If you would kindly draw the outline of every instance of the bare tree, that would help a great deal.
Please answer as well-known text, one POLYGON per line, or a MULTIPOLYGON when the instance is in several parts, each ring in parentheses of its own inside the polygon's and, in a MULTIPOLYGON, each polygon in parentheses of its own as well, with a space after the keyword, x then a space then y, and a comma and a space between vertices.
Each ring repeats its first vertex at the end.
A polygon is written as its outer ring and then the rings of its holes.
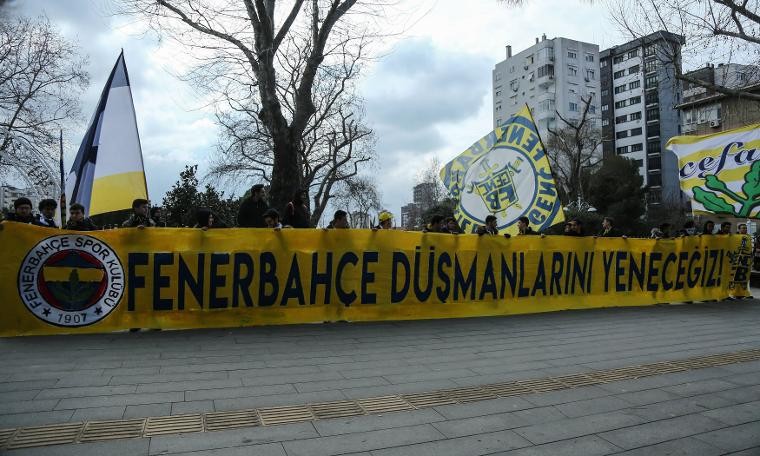
MULTIPOLYGON (((320 113, 319 79, 348 52, 356 54, 371 33, 371 19, 382 16, 386 1, 332 0, 293 0, 289 2, 273 0, 189 0, 185 1, 157 0, 122 0, 123 12, 142 15, 163 36, 169 36, 189 46, 203 62, 194 76, 205 75, 209 87, 231 94, 234 98, 232 105, 240 105, 256 116, 259 123, 251 130, 258 130, 260 147, 271 147, 271 159, 250 159, 251 166, 269 170, 270 194, 272 206, 283 208, 296 190, 304 186, 305 140, 315 123, 313 118, 320 113)), ((344 110, 336 116, 345 127, 348 138, 357 136, 349 131, 356 128, 356 115, 344 110)), ((342 139, 339 134, 334 140, 336 146, 342 139)), ((252 148, 248 153, 254 153, 261 148, 252 148)))
POLYGON ((332 202, 335 207, 342 209, 348 212, 350 216, 350 220, 352 228, 371 228, 371 215, 378 211, 382 208, 381 196, 373 179, 365 176, 356 176, 340 182, 339 187, 332 202))
POLYGON ((448 191, 444 186, 440 178, 440 174, 441 166, 439 158, 436 156, 429 160, 425 167, 417 174, 415 189, 414 202, 419 206, 420 214, 440 203, 448 196, 448 191))
POLYGON ((583 181, 584 174, 599 163, 601 159, 602 132, 598 122, 598 117, 591 113, 592 103, 592 97, 581 97, 581 115, 578 119, 565 118, 559 112, 555 112, 560 121, 559 129, 549 128, 549 136, 547 142, 547 155, 558 186, 570 201, 575 201, 578 197, 583 198, 583 191, 585 183, 583 181))
POLYGON ((22 18, 12 19, 6 18, 0 21, 0 172, 8 173, 11 167, 23 174, 34 174, 31 184, 40 183, 47 187, 50 181, 55 182, 55 172, 51 177, 49 163, 57 150, 59 130, 76 119, 80 115, 78 98, 89 83, 88 75, 84 70, 87 60, 80 56, 76 46, 62 38, 45 17, 34 19, 22 18))
POLYGON ((640 39, 662 31, 682 37, 684 41, 662 40, 656 51, 659 62, 673 68, 675 80, 689 83, 721 94, 760 101, 760 95, 744 89, 751 84, 740 84, 724 78, 714 79, 701 78, 683 71, 682 62, 688 67, 695 69, 714 63, 740 63, 754 65, 754 73, 747 75, 747 81, 760 82, 760 71, 757 66, 760 59, 760 3, 756 0, 644 0, 633 2, 626 0, 614 0, 611 4, 611 12, 614 20, 634 39, 640 39))
MULTIPOLYGON (((320 67, 314 86, 316 113, 310 119, 299 142, 298 155, 301 184, 311 194, 312 224, 316 225, 334 194, 335 186, 358 175, 363 167, 374 158, 374 138, 371 130, 362 124, 363 110, 362 101, 355 91, 355 82, 360 72, 363 45, 354 51, 346 48, 341 52, 341 59, 320 67)), ((223 98, 224 108, 217 113, 217 122, 222 127, 219 150, 210 174, 217 178, 235 182, 256 177, 269 183, 275 160, 272 137, 258 115, 260 110, 258 101, 249 97, 239 98, 239 92, 226 85, 218 94, 223 98)), ((287 53, 280 58, 286 80, 293 81, 308 56, 295 42, 291 42, 287 53)), ((288 102, 282 107, 290 118, 294 115, 296 88, 292 83, 279 89, 282 99, 288 102)))

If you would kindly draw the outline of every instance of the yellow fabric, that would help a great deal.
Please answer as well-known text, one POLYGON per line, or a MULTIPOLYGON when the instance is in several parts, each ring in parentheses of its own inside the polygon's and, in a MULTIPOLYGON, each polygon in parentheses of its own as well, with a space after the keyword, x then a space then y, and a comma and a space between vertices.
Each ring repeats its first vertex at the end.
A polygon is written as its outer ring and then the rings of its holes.
POLYGON ((48 281, 69 281, 73 272, 76 271, 79 280, 85 282, 100 282, 104 275, 102 270, 90 268, 55 267, 44 267, 44 278, 48 281))
POLYGON ((443 167, 439 174, 443 183, 457 203, 455 211, 457 222, 464 233, 475 233, 478 227, 486 224, 486 217, 495 215, 500 233, 518 234, 518 221, 520 217, 527 217, 532 228, 538 232, 565 221, 550 165, 530 110, 526 105, 511 118, 475 143, 443 167))
MULTIPOLYGON (((4 253, 0 265, 0 336, 102 332, 135 328, 202 328, 347 321, 375 321, 490 316, 618 306, 641 306, 672 302, 715 300, 729 297, 729 285, 750 275, 744 263, 731 260, 741 246, 742 236, 701 236, 670 240, 520 236, 507 239, 500 236, 459 235, 381 230, 311 230, 223 229, 206 231, 195 229, 127 229, 77 233, 7 222, 0 225, 0 247, 4 253), (75 257, 77 247, 103 262, 110 286, 100 307, 58 316, 41 314, 47 306, 34 290, 40 284, 35 272, 48 256, 71 249, 75 257), (79 327, 59 326, 80 318, 87 320, 79 327), (33 303, 36 315, 27 305, 33 303)), ((75 282, 71 287, 84 293, 77 302, 87 303, 94 286, 75 282)), ((50 286, 66 304, 66 296, 59 283, 50 286)))
POLYGON ((132 200, 140 198, 147 199, 147 191, 144 173, 140 171, 111 175, 96 179, 93 184, 92 193, 89 211, 89 215, 94 215, 132 208, 132 200))

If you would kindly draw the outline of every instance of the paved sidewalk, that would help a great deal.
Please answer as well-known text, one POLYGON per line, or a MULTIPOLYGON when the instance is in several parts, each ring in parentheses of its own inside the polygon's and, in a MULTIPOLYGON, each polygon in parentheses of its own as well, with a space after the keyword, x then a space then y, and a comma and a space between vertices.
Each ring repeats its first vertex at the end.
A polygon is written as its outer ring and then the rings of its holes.
MULTIPOLYGON (((0 428, 56 423, 169 415, 319 402, 428 391, 558 375, 760 348, 760 301, 745 301, 673 306, 593 310, 497 318, 362 324, 343 324, 213 330, 129 333, 102 335, 0 339, 0 428)), ((545 455, 660 454, 760 454, 760 360, 553 392, 371 416, 332 419, 285 425, 8 451, 7 454, 191 454, 196 456, 373 454, 377 455, 471 455, 488 454, 545 455)))

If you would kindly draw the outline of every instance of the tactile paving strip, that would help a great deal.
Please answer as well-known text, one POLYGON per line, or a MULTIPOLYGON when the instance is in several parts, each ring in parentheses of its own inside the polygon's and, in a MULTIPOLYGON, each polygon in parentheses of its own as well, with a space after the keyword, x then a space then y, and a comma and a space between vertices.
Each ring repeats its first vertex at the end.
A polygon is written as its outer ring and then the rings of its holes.
POLYGON ((598 384, 637 379, 643 377, 760 360, 760 348, 676 360, 551 377, 519 380, 493 384, 410 394, 396 395, 341 401, 231 411, 107 421, 92 421, 84 423, 71 423, 13 429, 0 429, 0 450, 57 445, 61 444, 147 437, 160 435, 216 431, 244 427, 267 426, 335 418, 378 414, 464 403, 498 398, 563 390, 598 384))

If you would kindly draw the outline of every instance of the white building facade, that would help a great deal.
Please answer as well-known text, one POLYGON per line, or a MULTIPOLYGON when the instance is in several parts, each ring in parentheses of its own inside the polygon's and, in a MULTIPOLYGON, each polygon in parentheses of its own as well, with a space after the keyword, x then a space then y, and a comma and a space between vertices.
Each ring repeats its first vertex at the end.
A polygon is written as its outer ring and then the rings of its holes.
POLYGON ((547 139, 549 129, 561 128, 562 124, 557 115, 558 112, 564 119, 579 119, 582 114, 585 99, 592 98, 588 114, 600 125, 600 96, 599 46, 595 44, 582 42, 560 37, 548 40, 545 35, 531 47, 513 55, 510 45, 506 47, 507 59, 496 64, 493 73, 493 127, 501 125, 526 104, 530 107, 542 138, 547 139))

